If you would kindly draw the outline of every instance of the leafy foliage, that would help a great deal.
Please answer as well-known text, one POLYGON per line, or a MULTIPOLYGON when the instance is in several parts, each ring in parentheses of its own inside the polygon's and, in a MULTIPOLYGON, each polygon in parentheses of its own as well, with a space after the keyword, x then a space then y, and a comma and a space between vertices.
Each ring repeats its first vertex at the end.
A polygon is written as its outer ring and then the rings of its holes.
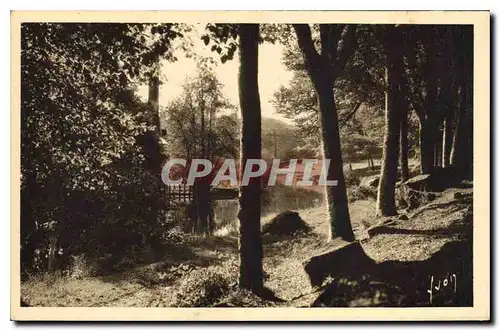
POLYGON ((206 24, 206 33, 201 37, 205 45, 211 44, 211 51, 215 51, 220 55, 220 59, 222 63, 224 63, 229 60, 232 60, 238 48, 237 36, 238 36, 238 24, 206 24))
POLYGON ((56 238, 55 246, 58 254, 68 261, 70 253, 84 252, 97 255, 119 249, 122 253, 134 243, 140 243, 154 235, 159 224, 157 213, 161 208, 160 185, 155 174, 144 170, 147 156, 139 138, 152 129, 148 120, 148 107, 135 96, 133 90, 137 84, 146 80, 153 74, 152 63, 159 56, 175 61, 169 42, 182 35, 180 26, 169 24, 88 24, 28 23, 21 26, 21 124, 21 134, 22 260, 29 270, 34 259, 44 269, 49 247, 48 237, 56 238))
POLYGON ((237 153, 238 140, 238 125, 234 106, 227 99, 222 93, 223 85, 214 74, 210 64, 203 61, 198 64, 198 74, 194 77, 188 78, 184 85, 182 94, 167 106, 162 115, 168 131, 167 144, 170 154, 178 157, 215 159, 225 157, 235 157, 237 153))

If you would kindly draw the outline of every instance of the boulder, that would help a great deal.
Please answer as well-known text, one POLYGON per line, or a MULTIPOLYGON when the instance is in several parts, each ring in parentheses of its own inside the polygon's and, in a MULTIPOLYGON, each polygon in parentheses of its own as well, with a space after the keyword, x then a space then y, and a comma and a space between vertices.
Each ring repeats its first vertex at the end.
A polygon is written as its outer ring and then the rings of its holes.
POLYGON ((338 246, 333 249, 318 255, 313 256, 302 263, 305 271, 308 275, 310 282, 312 286, 320 286, 328 276, 333 276, 338 277, 347 276, 351 277, 362 274, 364 269, 363 267, 375 263, 365 253, 359 241, 351 242, 342 242, 338 246))
POLYGON ((439 175, 436 173, 428 174, 418 175, 407 180, 398 187, 396 196, 399 208, 407 208, 410 210, 433 201, 447 186, 443 181, 443 179, 438 179, 439 175))
POLYGON ((380 177, 379 175, 373 175, 375 176, 364 177, 361 181, 359 186, 363 187, 372 188, 377 188, 379 183, 380 177))
POLYGON ((397 191, 397 200, 399 208, 405 208, 408 210, 412 210, 433 201, 438 197, 439 193, 433 192, 429 192, 418 190, 413 189, 406 185, 402 185, 397 191))
POLYGON ((405 186, 413 190, 422 191, 429 191, 432 186, 431 175, 429 174, 424 174, 422 175, 418 175, 409 179, 405 182, 404 181, 403 186, 405 186))
POLYGON ((473 193, 471 192, 455 192, 453 197, 455 198, 453 199, 463 200, 467 199, 471 199, 473 197, 473 193))

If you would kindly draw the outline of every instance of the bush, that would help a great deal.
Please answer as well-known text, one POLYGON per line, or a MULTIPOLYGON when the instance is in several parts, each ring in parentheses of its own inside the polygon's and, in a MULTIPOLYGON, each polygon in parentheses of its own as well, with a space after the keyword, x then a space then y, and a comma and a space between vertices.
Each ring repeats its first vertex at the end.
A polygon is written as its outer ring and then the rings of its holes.
POLYGON ((298 232, 308 232, 310 229, 302 219, 297 212, 290 211, 286 211, 277 215, 262 227, 262 234, 283 235, 290 235, 294 234, 298 232))
POLYGON ((346 186, 349 187, 357 186, 360 184, 360 180, 359 176, 355 174, 355 171, 347 169, 347 170, 344 171, 344 175, 346 186))
POLYGON ((348 199, 351 203, 358 200, 375 199, 377 198, 377 189, 365 186, 351 186, 347 191, 348 199))
POLYGON ((195 224, 194 220, 189 217, 189 211, 188 213, 189 206, 183 204, 173 209, 168 211, 166 216, 171 224, 176 228, 180 229, 180 231, 187 233, 193 231, 195 224))
POLYGON ((198 268, 191 271, 188 276, 184 278, 177 291, 177 296, 173 306, 182 307, 205 307, 214 306, 232 291, 237 288, 237 284, 238 266, 236 261, 228 261, 221 265, 213 266, 206 268, 198 268))

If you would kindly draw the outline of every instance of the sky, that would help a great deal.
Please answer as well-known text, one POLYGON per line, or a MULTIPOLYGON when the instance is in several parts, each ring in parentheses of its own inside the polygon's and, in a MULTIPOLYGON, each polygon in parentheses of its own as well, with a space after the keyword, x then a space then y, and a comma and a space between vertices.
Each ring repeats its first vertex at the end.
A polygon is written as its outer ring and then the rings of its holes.
MULTIPOLYGON (((271 101, 273 94, 281 84, 287 86, 292 77, 292 72, 286 70, 281 60, 282 56, 283 46, 277 44, 273 45, 268 43, 259 44, 259 89, 261 104, 262 116, 278 119, 289 123, 293 122, 276 113, 271 101)), ((239 105, 238 88, 238 76, 239 58, 236 51, 235 57, 231 60, 223 64, 218 59, 218 54, 210 51, 210 45, 206 47, 200 37, 203 33, 204 24, 199 24, 189 33, 185 36, 192 39, 194 46, 194 52, 201 56, 213 57, 218 64, 215 68, 215 74, 224 86, 224 94, 234 105, 239 105)), ((187 58, 182 50, 178 50, 173 54, 179 59, 175 62, 170 62, 164 61, 161 68, 162 84, 160 88, 159 100, 160 106, 164 106, 179 96, 182 90, 182 85, 188 77, 196 75, 196 60, 193 58, 187 58)), ((138 92, 142 99, 147 99, 147 86, 141 86, 138 92)))

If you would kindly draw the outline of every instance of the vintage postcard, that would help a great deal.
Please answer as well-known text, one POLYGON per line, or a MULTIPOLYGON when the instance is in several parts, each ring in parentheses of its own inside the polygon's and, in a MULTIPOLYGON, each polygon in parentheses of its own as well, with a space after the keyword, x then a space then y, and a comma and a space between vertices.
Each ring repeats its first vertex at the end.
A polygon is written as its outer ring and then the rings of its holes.
POLYGON ((490 320, 490 13, 486 11, 430 11, 204 12, 148 11, 16 12, 11 13, 12 178, 11 253, 11 320, 227 321, 452 320, 490 320))

